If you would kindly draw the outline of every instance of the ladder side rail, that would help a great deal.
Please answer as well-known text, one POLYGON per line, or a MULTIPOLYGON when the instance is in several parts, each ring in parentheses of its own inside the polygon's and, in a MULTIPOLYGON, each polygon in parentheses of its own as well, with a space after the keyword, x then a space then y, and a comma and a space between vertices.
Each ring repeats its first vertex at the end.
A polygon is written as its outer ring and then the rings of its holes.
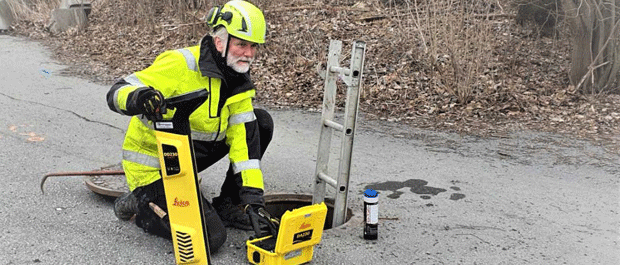
POLYGON ((346 219, 347 202, 349 187, 349 180, 351 164, 353 143, 357 116, 359 108, 359 100, 362 83, 362 76, 366 43, 361 41, 357 41, 353 43, 351 55, 351 69, 350 74, 347 78, 348 84, 346 100, 345 113, 344 130, 342 131, 340 160, 338 172, 336 192, 332 225, 335 227, 343 224, 346 219))
POLYGON ((327 174, 330 152, 330 148, 333 131, 333 128, 326 126, 326 121, 331 121, 334 117, 337 89, 336 83, 338 80, 338 75, 330 70, 332 66, 337 68, 339 65, 339 59, 342 47, 342 42, 337 40, 332 40, 329 47, 328 60, 325 75, 324 95, 322 111, 320 137, 317 155, 317 162, 314 177, 315 177, 313 198, 312 203, 314 204, 319 203, 324 201, 326 194, 326 182, 322 180, 319 176, 320 173, 327 174))

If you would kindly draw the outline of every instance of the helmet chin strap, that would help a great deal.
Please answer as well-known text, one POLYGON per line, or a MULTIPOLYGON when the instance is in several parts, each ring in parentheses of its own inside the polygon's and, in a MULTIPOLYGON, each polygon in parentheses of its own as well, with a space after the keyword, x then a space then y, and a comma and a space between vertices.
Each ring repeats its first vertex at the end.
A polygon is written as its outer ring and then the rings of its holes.
POLYGON ((231 41, 231 37, 230 34, 226 34, 228 35, 225 47, 224 46, 224 50, 223 57, 225 61, 227 61, 227 57, 229 49, 228 50, 228 46, 229 46, 231 41))

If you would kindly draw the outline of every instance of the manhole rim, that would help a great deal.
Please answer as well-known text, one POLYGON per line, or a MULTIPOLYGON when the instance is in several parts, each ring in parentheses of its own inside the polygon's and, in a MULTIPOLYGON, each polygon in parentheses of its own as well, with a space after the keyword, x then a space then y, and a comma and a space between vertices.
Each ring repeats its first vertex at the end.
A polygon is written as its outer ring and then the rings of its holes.
MULTIPOLYGON (((266 204, 270 202, 269 200, 276 198, 288 198, 284 201, 299 202, 307 203, 311 204, 313 196, 312 194, 304 193, 296 193, 274 192, 264 193, 265 202, 266 204), (287 199, 291 197, 298 199, 287 199)), ((344 218, 346 219, 344 223, 338 226, 333 226, 330 228, 323 231, 326 232, 333 231, 337 229, 340 230, 346 230, 351 225, 348 225, 362 220, 358 217, 361 215, 356 213, 351 207, 347 207, 347 214, 348 218, 344 218)), ((324 199, 327 206, 332 208, 333 212, 334 204, 334 199, 328 197, 324 199)))
POLYGON ((119 197, 123 195, 126 191, 115 189, 108 188, 94 183, 93 180, 94 177, 98 177, 100 175, 95 175, 97 176, 84 176, 83 178, 83 182, 84 180, 86 186, 92 191, 98 194, 106 196, 115 197, 119 197))

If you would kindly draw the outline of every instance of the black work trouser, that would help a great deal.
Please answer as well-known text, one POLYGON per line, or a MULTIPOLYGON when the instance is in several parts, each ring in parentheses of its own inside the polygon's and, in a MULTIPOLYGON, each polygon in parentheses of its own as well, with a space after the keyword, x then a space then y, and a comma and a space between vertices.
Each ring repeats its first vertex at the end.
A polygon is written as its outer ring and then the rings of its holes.
MULTIPOLYGON (((201 172, 219 161, 229 153, 229 148, 224 141, 210 142, 194 141, 194 150, 197 168, 198 172, 201 172)), ((267 111, 260 109, 256 109, 254 110, 257 120, 260 139, 260 155, 259 159, 261 159, 267 148, 273 136, 273 127, 274 127, 272 118, 267 111)), ((242 185, 242 180, 240 174, 233 174, 232 165, 229 165, 225 180, 221 188, 220 197, 230 197, 235 205, 240 202, 239 191, 242 185)))
MULTIPOLYGON (((135 188, 133 192, 138 200, 138 213, 136 216, 136 224, 147 232, 170 239, 171 239, 170 224, 157 216, 148 205, 149 201, 154 203, 167 212, 167 207, 162 178, 150 184, 142 187, 135 188)), ((202 171, 216 163, 228 154, 229 148, 224 141, 213 142, 193 141, 195 159, 198 172, 202 171)), ((221 247, 226 240, 227 236, 225 227, 215 210, 209 201, 203 197, 202 199, 203 209, 209 240, 209 247, 211 252, 214 252, 221 247)), ((260 109, 254 110, 256 116, 260 139, 261 159, 273 136, 273 121, 270 115, 267 111, 260 109)), ((230 165, 224 182, 221 188, 220 197, 230 197, 235 204, 240 202, 239 191, 242 184, 242 180, 240 174, 235 174, 230 165)))
MULTIPOLYGON (((162 178, 148 185, 134 189, 133 193, 137 197, 138 203, 138 212, 135 221, 136 225, 142 228, 149 233, 169 239, 171 239, 171 231, 169 219, 162 219, 152 211, 148 203, 152 202, 168 213, 167 204, 162 178)), ((209 250, 213 252, 217 251, 224 243, 227 237, 225 227, 214 208, 208 200, 201 196, 204 218, 203 222, 207 229, 209 250)))

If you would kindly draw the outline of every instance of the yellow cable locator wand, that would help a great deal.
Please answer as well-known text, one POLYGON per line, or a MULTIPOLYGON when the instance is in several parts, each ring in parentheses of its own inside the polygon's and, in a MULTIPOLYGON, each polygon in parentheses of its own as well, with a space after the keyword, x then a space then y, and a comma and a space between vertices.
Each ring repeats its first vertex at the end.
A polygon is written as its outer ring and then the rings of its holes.
POLYGON ((157 140, 161 170, 165 193, 176 261, 177 264, 211 264, 207 230, 204 221, 204 215, 202 205, 201 195, 191 136, 189 117, 208 97, 209 93, 206 88, 166 99, 166 108, 173 112, 173 117, 169 120, 154 120, 155 133, 157 140))

